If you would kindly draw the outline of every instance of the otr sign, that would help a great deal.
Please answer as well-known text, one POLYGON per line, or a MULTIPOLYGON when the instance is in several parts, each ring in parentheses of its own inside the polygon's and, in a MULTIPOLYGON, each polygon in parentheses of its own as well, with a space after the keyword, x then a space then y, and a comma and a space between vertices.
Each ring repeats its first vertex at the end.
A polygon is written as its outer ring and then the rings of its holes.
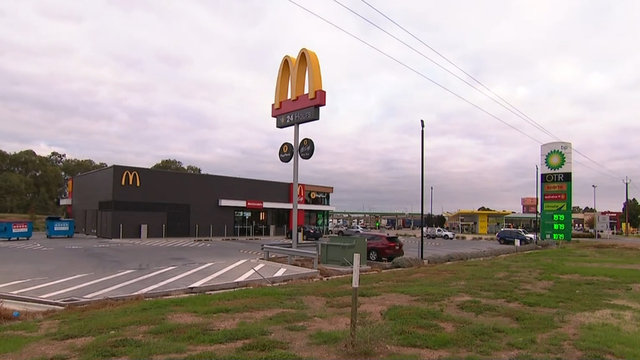
POLYGON ((572 214, 572 148, 571 143, 563 142, 553 142, 541 145, 541 205, 540 230, 541 238, 545 240, 570 241, 573 227, 572 214))

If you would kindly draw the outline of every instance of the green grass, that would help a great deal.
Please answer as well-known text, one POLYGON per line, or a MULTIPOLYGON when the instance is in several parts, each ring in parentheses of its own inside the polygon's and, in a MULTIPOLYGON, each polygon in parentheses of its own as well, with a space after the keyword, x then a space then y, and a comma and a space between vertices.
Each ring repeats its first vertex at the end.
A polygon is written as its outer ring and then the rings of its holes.
POLYGON ((25 315, 23 320, 8 319, 6 323, 0 323, 0 354, 7 358, 16 357, 44 360, 120 358, 257 359, 347 358, 356 359, 407 359, 422 358, 421 351, 438 351, 444 358, 491 359, 506 353, 513 359, 602 358, 640 358, 640 278, 640 270, 628 266, 640 263, 639 249, 613 247, 584 242, 577 244, 567 244, 562 248, 479 261, 464 262, 361 276, 360 307, 356 340, 352 344, 348 327, 351 302, 350 278, 258 288, 216 294, 148 301, 110 302, 86 308, 70 309, 36 320, 25 315), (177 321, 175 314, 189 314, 188 323, 177 321), (45 328, 42 322, 57 321, 59 326, 45 328), (40 357, 48 348, 47 357, 40 357))

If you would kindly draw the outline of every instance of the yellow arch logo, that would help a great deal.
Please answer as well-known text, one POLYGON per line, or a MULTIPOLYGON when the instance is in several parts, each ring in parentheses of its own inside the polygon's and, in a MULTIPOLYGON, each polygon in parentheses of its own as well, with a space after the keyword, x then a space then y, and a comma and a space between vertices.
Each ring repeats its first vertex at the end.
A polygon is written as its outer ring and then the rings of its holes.
POLYGON ((126 170, 123 174, 121 180, 121 185, 124 186, 126 182, 127 178, 128 180, 129 185, 133 185, 134 179, 135 177, 135 186, 138 187, 140 186, 140 180, 139 175, 136 171, 132 171, 126 170))
POLYGON ((298 54, 297 58, 286 55, 282 60, 280 65, 276 84, 274 104, 272 106, 272 117, 314 106, 324 106, 326 103, 326 94, 322 87, 322 77, 319 62, 316 53, 303 47, 298 54), (309 92, 304 95, 305 83, 308 75, 308 86, 309 92), (289 89, 291 89, 291 95, 289 98, 289 89))

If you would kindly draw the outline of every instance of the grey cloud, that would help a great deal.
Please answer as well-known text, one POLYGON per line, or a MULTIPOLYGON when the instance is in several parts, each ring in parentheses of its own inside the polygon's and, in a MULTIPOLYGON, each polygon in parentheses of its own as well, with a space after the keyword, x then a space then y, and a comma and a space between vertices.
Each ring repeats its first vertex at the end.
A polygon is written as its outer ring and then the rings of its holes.
MULTIPOLYGON (((286 2, 175 2, 161 1, 134 2, 111 1, 50 9, 34 3, 32 12, 20 9, 22 20, 10 29, 0 26, 0 108, 0 126, 18 122, 39 132, 13 132, 3 147, 9 150, 59 148, 71 155, 113 163, 149 166, 167 156, 202 167, 205 172, 290 181, 291 167, 276 160, 277 147, 284 141, 292 141, 292 131, 276 129, 269 112, 277 69, 283 54, 295 55, 302 45, 319 53, 328 100, 320 121, 302 126, 301 134, 313 138, 318 148, 313 160, 302 162, 301 181, 335 186, 333 201, 340 208, 419 209, 420 171, 419 118, 426 120, 426 184, 435 188, 434 207, 439 211, 484 206, 518 211, 520 197, 534 195, 534 165, 539 162, 539 145, 286 2), (33 35, 53 32, 64 23, 65 35, 45 41, 33 35)), ((426 8, 414 3, 375 4, 544 126, 616 172, 625 172, 637 153, 637 141, 623 142, 612 139, 637 138, 634 104, 638 93, 637 48, 630 47, 634 1, 585 5, 581 2, 524 2, 513 4, 490 2, 475 6, 453 1, 426 8), (599 71, 610 82, 607 88, 585 86, 588 76, 599 71), (578 77, 567 81, 567 73, 575 65, 578 77), (463 4, 469 12, 458 11, 463 4)), ((545 142, 552 139, 337 6, 319 6, 315 1, 300 2, 368 40, 522 130, 545 142)), ((600 183, 599 203, 616 210, 620 205, 620 181, 576 165, 575 203, 584 206, 592 203, 591 182, 600 183)), ((15 15, 15 4, 0 4, 0 13, 15 15)), ((374 14, 360 3, 353 6, 364 14, 374 14)), ((575 159, 595 168, 589 161, 576 155, 575 159)), ((396 33, 394 29, 375 16, 377 22, 396 33)), ((438 60, 428 49, 418 49, 438 60)))

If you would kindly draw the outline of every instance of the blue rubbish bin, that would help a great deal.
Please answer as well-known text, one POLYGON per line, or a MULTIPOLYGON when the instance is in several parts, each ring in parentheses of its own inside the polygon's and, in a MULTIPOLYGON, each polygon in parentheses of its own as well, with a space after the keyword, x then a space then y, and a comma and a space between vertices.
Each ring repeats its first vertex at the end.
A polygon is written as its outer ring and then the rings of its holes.
POLYGON ((75 228, 75 219, 61 219, 61 217, 54 216, 50 216, 45 219, 46 232, 45 230, 46 238, 59 237, 65 237, 70 238, 74 236, 75 228))
POLYGON ((0 239, 5 239, 9 240, 22 238, 28 240, 31 238, 33 231, 33 223, 30 221, 0 221, 0 239))

